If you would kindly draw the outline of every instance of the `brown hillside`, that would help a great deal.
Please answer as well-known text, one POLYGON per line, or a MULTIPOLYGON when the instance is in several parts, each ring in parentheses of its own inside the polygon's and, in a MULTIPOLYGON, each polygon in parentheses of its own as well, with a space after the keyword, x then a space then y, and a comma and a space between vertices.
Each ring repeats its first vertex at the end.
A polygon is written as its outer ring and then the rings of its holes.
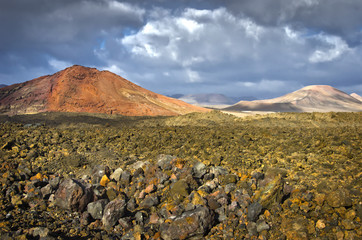
POLYGON ((44 76, 24 83, 8 86, 0 90, 0 113, 15 114, 31 113, 52 111, 61 112, 83 112, 120 114, 130 116, 142 116, 175 115, 184 114, 192 112, 205 112, 209 110, 191 105, 184 102, 151 92, 115 74, 108 71, 100 71, 94 68, 89 68, 75 65, 49 76, 44 76))

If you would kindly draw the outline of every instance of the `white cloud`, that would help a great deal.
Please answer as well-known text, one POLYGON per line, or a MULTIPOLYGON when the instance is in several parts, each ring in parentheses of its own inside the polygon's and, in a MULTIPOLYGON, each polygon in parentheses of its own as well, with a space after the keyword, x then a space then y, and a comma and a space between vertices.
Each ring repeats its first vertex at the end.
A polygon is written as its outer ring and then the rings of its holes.
POLYGON ((109 66, 101 68, 101 70, 107 70, 116 74, 125 78, 127 78, 127 76, 126 72, 116 65, 112 65, 110 66, 109 66))
POLYGON ((261 35, 264 31, 262 27, 254 23, 249 19, 241 18, 237 18, 223 8, 219 8, 214 10, 198 10, 189 8, 180 13, 178 16, 174 16, 169 12, 161 19, 151 20, 145 24, 143 28, 135 34, 126 36, 118 41, 135 56, 154 58, 159 58, 161 65, 168 61, 180 66, 187 67, 192 64, 198 64, 206 61, 213 62, 218 62, 237 57, 248 55, 249 44, 250 45, 259 40, 261 35))
POLYGON ((333 61, 334 60, 338 58, 349 50, 349 48, 346 42, 344 41, 339 37, 335 36, 323 35, 319 35, 317 38, 321 41, 329 45, 331 47, 328 49, 319 49, 315 50, 311 56, 309 57, 309 61, 312 63, 316 63, 333 61))
POLYGON ((299 34, 290 27, 289 26, 285 26, 287 27, 284 27, 284 30, 287 37, 293 40, 295 40, 299 38, 300 37, 299 34))
MULTIPOLYGON (((191 8, 175 11, 158 8, 154 8, 145 14, 146 21, 142 27, 116 40, 113 46, 109 47, 108 41, 105 49, 98 56, 110 66, 115 64, 128 73, 129 80, 138 82, 144 87, 160 93, 187 93, 199 91, 222 91, 227 94, 232 95, 275 97, 308 84, 328 84, 331 78, 335 79, 343 73, 343 69, 353 69, 357 62, 361 62, 361 58, 354 49, 349 48, 346 42, 341 38, 325 33, 321 34, 308 29, 286 24, 279 26, 263 26, 242 15, 234 15, 224 8, 219 8, 211 10, 199 10, 191 8), (342 60, 345 67, 335 67, 332 71, 315 63, 322 62, 333 64, 337 58, 342 60)), ((311 1, 302 4, 306 5, 316 3, 311 1)))
POLYGON ((260 90, 258 91, 274 92, 278 92, 281 88, 285 88, 288 83, 282 80, 274 80, 266 79, 262 79, 259 81, 251 82, 245 81, 247 82, 238 82, 237 84, 242 87, 253 89, 253 91, 256 89, 260 90))
POLYGON ((241 89, 240 92, 245 96, 259 96, 259 99, 265 99, 280 96, 298 89, 302 87, 302 84, 299 83, 295 81, 276 80, 268 79, 262 79, 260 80, 251 82, 245 81, 247 82, 239 82, 235 85, 237 86, 241 89))
POLYGON ((183 28, 187 30, 189 34, 192 34, 199 30, 201 30, 203 26, 204 25, 200 24, 197 22, 196 21, 185 18, 178 18, 177 20, 176 18, 176 23, 180 28, 181 29, 183 28))
POLYGON ((53 58, 48 61, 49 64, 54 70, 59 71, 64 69, 72 65, 70 62, 58 60, 53 58))
POLYGON ((197 82, 201 82, 201 78, 198 72, 194 71, 190 69, 188 69, 187 68, 186 73, 188 77, 188 82, 193 83, 197 82))

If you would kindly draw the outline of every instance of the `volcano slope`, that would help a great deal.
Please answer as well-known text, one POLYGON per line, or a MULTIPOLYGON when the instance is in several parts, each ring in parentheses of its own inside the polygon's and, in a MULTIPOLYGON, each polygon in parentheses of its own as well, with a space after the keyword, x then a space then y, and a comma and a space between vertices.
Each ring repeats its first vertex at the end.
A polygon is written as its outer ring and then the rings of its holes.
POLYGON ((84 112, 97 113, 120 114, 127 116, 151 116, 164 115, 169 116, 189 113, 192 112, 206 112, 209 110, 199 107, 193 106, 184 102, 151 92, 115 74, 108 71, 100 71, 96 69, 75 65, 49 76, 44 76, 24 83, 8 86, 0 89, 0 112, 11 115, 44 112, 84 112))
POLYGON ((362 234, 361 223, 362 206, 361 189, 361 113, 285 113, 239 118, 213 111, 208 113, 194 113, 182 116, 168 117, 127 117, 91 114, 45 113, 21 116, 2 116, 0 127, 0 239, 37 239, 41 238, 88 239, 329 239, 361 239, 362 234))

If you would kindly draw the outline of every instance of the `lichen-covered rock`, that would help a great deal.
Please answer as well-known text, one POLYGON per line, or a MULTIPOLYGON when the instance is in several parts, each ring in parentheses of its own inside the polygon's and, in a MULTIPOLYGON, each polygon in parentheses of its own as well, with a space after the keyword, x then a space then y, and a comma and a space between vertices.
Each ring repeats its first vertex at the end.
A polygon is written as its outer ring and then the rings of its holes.
POLYGON ((106 176, 108 175, 103 175, 99 183, 100 185, 106 187, 104 186, 108 186, 107 185, 110 181, 110 179, 106 176))
POLYGON ((212 212, 205 206, 201 206, 191 211, 185 212, 180 216, 176 218, 170 222, 166 222, 161 225, 161 237, 166 240, 173 239, 186 239, 191 237, 195 237, 202 238, 207 231, 212 227, 214 217, 212 212))
POLYGON ((117 223, 119 219, 123 217, 125 212, 126 204, 125 200, 121 199, 115 199, 107 204, 105 207, 103 214, 102 221, 103 225, 107 228, 112 227, 117 223))
POLYGON ((261 181, 261 188, 254 197, 264 208, 270 208, 273 203, 280 203, 284 195, 283 190, 283 184, 281 175, 278 175, 273 178, 271 178, 265 177, 265 179, 261 181))
POLYGON ((189 194, 189 187, 185 180, 183 179, 180 180, 176 182, 171 186, 170 193, 171 198, 175 200, 181 200, 188 196, 189 194))
POLYGON ((337 190, 329 193, 326 198, 326 200, 329 205, 330 206, 335 208, 342 207, 348 207, 352 205, 352 201, 349 194, 347 190, 341 188, 337 190))
POLYGON ((238 176, 234 174, 228 174, 226 175, 221 175, 223 176, 218 178, 220 178, 220 182, 222 185, 226 185, 232 183, 236 183, 238 180, 238 176))
POLYGON ((308 223, 307 219, 306 219, 301 216, 283 216, 282 220, 281 229, 281 230, 285 236, 289 239, 304 240, 308 239, 308 223))

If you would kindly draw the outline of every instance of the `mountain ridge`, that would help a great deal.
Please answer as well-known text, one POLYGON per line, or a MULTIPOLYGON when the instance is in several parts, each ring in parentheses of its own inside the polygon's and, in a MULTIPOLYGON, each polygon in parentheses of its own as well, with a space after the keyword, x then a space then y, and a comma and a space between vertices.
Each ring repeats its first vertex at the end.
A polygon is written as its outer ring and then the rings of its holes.
POLYGON ((362 97, 356 93, 353 93, 349 95, 353 97, 356 99, 357 99, 362 102, 362 97))

